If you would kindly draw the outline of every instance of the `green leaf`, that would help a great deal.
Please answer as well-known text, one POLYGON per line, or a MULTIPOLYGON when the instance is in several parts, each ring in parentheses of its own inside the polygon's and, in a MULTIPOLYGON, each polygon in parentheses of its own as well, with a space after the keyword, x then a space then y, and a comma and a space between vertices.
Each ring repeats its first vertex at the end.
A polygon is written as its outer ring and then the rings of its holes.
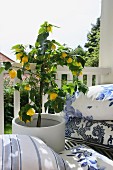
POLYGON ((22 80, 22 72, 19 68, 19 70, 17 70, 17 75, 18 79, 22 80))
POLYGON ((64 107, 64 102, 66 101, 61 98, 59 96, 53 104, 53 107, 55 112, 58 113, 62 111, 64 107))
POLYGON ((10 49, 14 50, 19 49, 24 50, 24 46, 22 44, 18 44, 14 46, 10 49))
POLYGON ((72 95, 75 90, 75 85, 76 84, 70 83, 66 85, 63 85, 62 90, 63 88, 64 92, 68 93, 72 95))
POLYGON ((88 87, 84 84, 79 81, 78 84, 78 89, 79 91, 84 93, 84 94, 88 91, 88 87))
POLYGON ((40 43, 39 45, 39 42, 36 42, 35 45, 36 48, 39 47, 40 43))
POLYGON ((19 91, 20 89, 20 84, 18 82, 14 87, 15 90, 19 91))
POLYGON ((12 66, 13 65, 9 62, 3 62, 4 67, 5 65, 5 70, 7 70, 11 68, 12 66))
POLYGON ((52 40, 53 43, 59 46, 60 46, 62 45, 58 42, 54 40, 52 40))
POLYGON ((29 104, 26 104, 24 107, 24 112, 26 112, 31 108, 33 107, 29 104))
POLYGON ((10 49, 14 49, 12 50, 19 48, 20 48, 20 44, 18 44, 14 46, 10 49))
POLYGON ((84 66, 86 61, 85 61, 83 57, 78 55, 79 56, 75 56, 77 57, 77 61, 81 63, 84 68, 84 66))
POLYGON ((39 34, 37 39, 37 43, 38 42, 41 44, 46 40, 49 35, 49 33, 48 32, 44 32, 46 33, 39 34))
POLYGON ((0 74, 5 70, 4 67, 0 67, 0 74))

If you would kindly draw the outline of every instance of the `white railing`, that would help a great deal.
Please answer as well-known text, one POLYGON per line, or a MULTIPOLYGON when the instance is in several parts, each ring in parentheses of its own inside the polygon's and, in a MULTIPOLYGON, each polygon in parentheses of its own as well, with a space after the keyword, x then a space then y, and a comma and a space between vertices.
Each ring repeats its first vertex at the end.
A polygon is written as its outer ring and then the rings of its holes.
MULTIPOLYGON (((94 84, 94 85, 101 84, 101 76, 108 76, 111 72, 111 68, 107 68, 91 67, 85 67, 83 70, 83 74, 78 78, 82 81, 84 81, 84 77, 85 75, 87 79, 86 82, 86 83, 88 87, 93 85, 93 82, 94 84), (95 76, 95 82, 93 81, 93 77, 95 76)), ((73 80, 73 76, 72 75, 70 70, 69 72, 69 70, 65 65, 64 67, 58 66, 57 74, 56 75, 56 79, 58 79, 58 82, 57 82, 60 88, 61 84, 62 76, 63 74, 67 74, 67 81, 69 81, 73 80)))
MULTIPOLYGON (((78 78, 82 81, 84 81, 84 76, 88 77, 87 78, 86 82, 88 87, 91 86, 94 81, 93 80, 93 76, 95 76, 95 85, 100 84, 101 84, 101 76, 107 76, 111 73, 111 69, 109 68, 90 67, 85 67, 83 70, 83 75, 78 78)), ((7 73, 5 72, 1 74, 0 75, 0 134, 4 133, 4 95, 3 91, 4 87, 3 83, 4 81, 3 82, 4 73, 7 73)), ((71 73, 65 65, 64 67, 58 66, 57 72, 56 75, 56 80, 59 87, 61 86, 62 76, 63 74, 67 75, 67 81, 70 82, 73 80, 73 77, 71 73)), ((15 91, 14 94, 14 116, 17 116, 18 114, 19 109, 20 111, 20 95, 18 91, 15 91)), ((46 97, 43 99, 46 100, 46 97)), ((113 81, 111 82, 112 84, 113 82, 113 81)))

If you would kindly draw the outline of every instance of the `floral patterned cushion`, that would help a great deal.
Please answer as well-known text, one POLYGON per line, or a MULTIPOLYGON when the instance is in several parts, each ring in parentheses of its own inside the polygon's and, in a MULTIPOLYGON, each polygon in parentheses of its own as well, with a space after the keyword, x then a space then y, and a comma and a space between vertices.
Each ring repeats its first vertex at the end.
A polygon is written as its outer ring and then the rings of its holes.
POLYGON ((78 145, 87 145, 87 147, 89 147, 93 149, 95 151, 101 154, 102 155, 106 156, 107 157, 112 160, 113 160, 113 148, 110 147, 105 145, 99 144, 94 142, 86 141, 82 139, 77 138, 75 139, 76 138, 65 137, 65 150, 69 150, 73 148, 78 145))
POLYGON ((69 137, 82 139, 86 141, 93 142, 104 145, 108 146, 113 148, 113 121, 96 121, 85 118, 73 117, 69 117, 68 121, 66 122, 66 126, 65 135, 69 137))
POLYGON ((76 101, 76 97, 75 94, 72 96, 67 95, 66 105, 64 111, 64 116, 66 120, 66 123, 65 136, 77 139, 81 139, 90 143, 90 144, 93 143, 105 146, 107 146, 109 150, 109 148, 113 148, 113 121, 111 120, 94 120, 92 115, 86 116, 84 116, 84 113, 82 113, 77 109, 74 108, 73 103, 77 102, 76 101))
POLYGON ((113 170, 113 161, 106 157, 102 155, 90 148, 85 145, 81 144, 83 145, 77 145, 74 147, 68 150, 66 150, 60 153, 61 157, 66 161, 69 166, 71 170, 113 170))
POLYGON ((113 84, 107 84, 103 85, 98 85, 89 87, 89 90, 87 94, 85 95, 82 93, 80 93, 77 97, 76 95, 76 99, 72 104, 72 106, 77 109, 81 112, 82 112, 83 116, 93 116, 93 119, 96 120, 113 120, 113 84))
MULTIPOLYGON (((71 148, 67 150, 65 150, 60 153, 59 154, 55 152, 49 147, 40 139, 35 137, 24 135, 14 135, 10 134, 12 135, 0 135, 0 169, 9 170, 21 170, 19 169, 26 170, 55 170, 106 170, 112 170, 113 168, 113 161, 106 157, 101 154, 100 154, 89 147, 83 144, 79 144, 75 143, 74 147, 71 148)), ((70 141, 66 139, 66 143, 70 141)))

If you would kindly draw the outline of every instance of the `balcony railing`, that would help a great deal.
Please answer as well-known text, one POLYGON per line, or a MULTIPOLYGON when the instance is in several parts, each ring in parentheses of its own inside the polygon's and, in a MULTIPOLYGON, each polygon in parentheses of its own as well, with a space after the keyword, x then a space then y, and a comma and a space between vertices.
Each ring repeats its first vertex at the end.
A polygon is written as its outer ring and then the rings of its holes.
MULTIPOLYGON (((104 76, 106 77, 107 76, 111 73, 111 69, 109 68, 90 67, 85 67, 83 70, 83 75, 79 77, 80 80, 86 83, 88 87, 94 85, 102 84, 101 81, 101 77, 104 76)), ((0 103, 1 101, 0 106, 0 134, 3 134, 4 132, 4 74, 8 72, 2 72, 4 73, 0 74, 0 103)), ((58 66, 57 72, 56 75, 56 80, 59 87, 61 86, 62 82, 62 75, 67 75, 67 81, 69 82, 73 81, 73 77, 71 73, 65 65, 64 67, 58 66)), ((17 91, 15 91, 14 94, 14 116, 17 116, 18 114, 19 109, 20 111, 20 93, 17 91)), ((43 102, 43 104, 46 99, 46 96, 44 96, 43 102)), ((43 113, 44 111, 44 106, 42 111, 43 113)), ((16 78, 15 81, 17 81, 16 78)), ((17 66, 17 63, 16 64, 17 66)))

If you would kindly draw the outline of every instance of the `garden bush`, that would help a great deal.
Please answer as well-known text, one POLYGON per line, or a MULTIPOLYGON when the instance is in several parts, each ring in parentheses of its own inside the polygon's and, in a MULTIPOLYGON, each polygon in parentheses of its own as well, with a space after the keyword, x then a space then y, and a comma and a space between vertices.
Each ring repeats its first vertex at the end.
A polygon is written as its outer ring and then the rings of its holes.
MULTIPOLYGON (((13 83, 12 80, 11 82, 9 78, 5 78, 4 81, 4 119, 5 125, 7 124, 11 124, 12 120, 14 116, 14 99, 13 101, 14 95, 14 90, 11 85, 13 83)), ((24 91, 21 91, 20 98, 20 105, 21 107, 25 105, 27 102, 28 104, 28 93, 24 91)))

